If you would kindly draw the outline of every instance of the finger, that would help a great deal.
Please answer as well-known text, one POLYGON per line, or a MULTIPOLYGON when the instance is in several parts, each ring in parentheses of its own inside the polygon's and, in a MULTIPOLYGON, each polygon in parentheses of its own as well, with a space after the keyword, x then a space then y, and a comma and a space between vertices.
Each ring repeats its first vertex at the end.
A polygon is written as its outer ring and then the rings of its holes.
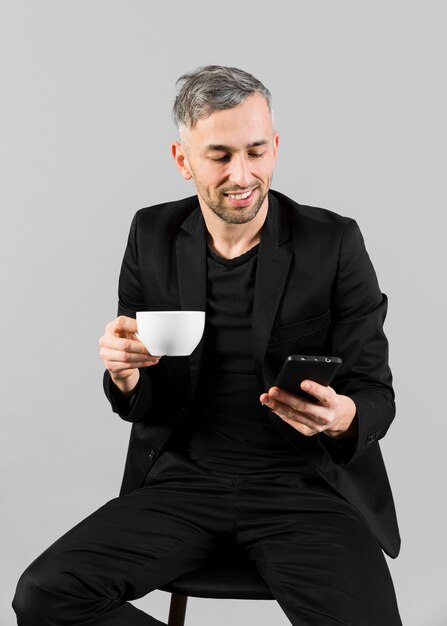
POLYGON ((159 358, 155 357, 142 355, 125 353, 114 350, 109 350, 105 348, 102 348, 99 355, 107 369, 118 366, 121 367, 134 369, 138 367, 145 367, 159 363, 159 358))
POLYGON ((106 325, 105 332, 107 334, 117 334, 124 333, 128 332, 133 333, 137 332, 137 324, 136 319, 127 316, 121 315, 116 318, 106 325))
POLYGON ((314 419, 319 419, 322 414, 321 411, 320 405, 301 396, 287 391, 279 387, 273 387, 268 392, 269 396, 274 398, 284 404, 291 406, 296 411, 304 414, 314 419))
POLYGON ((281 419, 303 435, 307 437, 313 436, 319 434, 321 431, 313 426, 308 426, 300 422, 295 421, 281 416, 281 419))
POLYGON ((149 367, 157 364, 153 363, 147 363, 135 364, 130 367, 126 364, 118 362, 109 362, 106 364, 106 368, 110 373, 117 374, 129 373, 130 374, 137 369, 149 367))
POLYGON ((304 415, 297 413, 289 413, 290 408, 270 398, 267 393, 261 396, 261 402, 270 408, 280 418, 302 434, 308 437, 316 434, 323 429, 314 423, 304 415))
POLYGON ((304 380, 301 384, 301 389, 316 398, 320 403, 328 405, 332 403, 336 394, 336 392, 330 387, 319 384, 314 381, 304 380))
POLYGON ((281 402, 278 399, 272 398, 270 394, 261 394, 261 403, 267 406, 280 417, 290 422, 296 422, 302 424, 315 431, 319 432, 327 427, 328 422, 322 411, 321 407, 319 407, 311 403, 302 402, 309 407, 308 411, 304 412, 296 409, 289 404, 281 402))
POLYGON ((100 357, 109 361, 114 362, 121 362, 126 364, 131 365, 138 362, 158 362, 161 357, 145 354, 139 353, 135 353, 102 347, 100 351, 100 357))
POLYGON ((148 355, 152 356, 141 341, 137 340, 130 339, 118 337, 114 335, 103 335, 99 341, 99 345, 102 347, 126 352, 139 354, 148 355))

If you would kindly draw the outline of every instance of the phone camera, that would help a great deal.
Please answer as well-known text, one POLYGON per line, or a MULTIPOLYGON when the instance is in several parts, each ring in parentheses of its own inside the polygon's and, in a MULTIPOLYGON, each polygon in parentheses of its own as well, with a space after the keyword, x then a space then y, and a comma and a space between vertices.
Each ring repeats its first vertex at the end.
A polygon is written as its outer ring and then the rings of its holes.
POLYGON ((331 358, 328 357, 324 360, 329 363, 330 361, 331 363, 331 358))

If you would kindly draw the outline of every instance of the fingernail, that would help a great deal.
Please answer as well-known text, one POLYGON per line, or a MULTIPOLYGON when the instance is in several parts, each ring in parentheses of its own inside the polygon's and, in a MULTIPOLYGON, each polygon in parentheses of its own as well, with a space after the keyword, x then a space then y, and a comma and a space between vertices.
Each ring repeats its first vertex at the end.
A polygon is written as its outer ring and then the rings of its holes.
POLYGON ((301 386, 303 390, 304 389, 308 389, 310 388, 310 384, 307 382, 303 382, 301 386))
POLYGON ((274 397, 278 397, 279 395, 279 391, 275 389, 274 389, 270 391, 269 390, 269 395, 274 397))

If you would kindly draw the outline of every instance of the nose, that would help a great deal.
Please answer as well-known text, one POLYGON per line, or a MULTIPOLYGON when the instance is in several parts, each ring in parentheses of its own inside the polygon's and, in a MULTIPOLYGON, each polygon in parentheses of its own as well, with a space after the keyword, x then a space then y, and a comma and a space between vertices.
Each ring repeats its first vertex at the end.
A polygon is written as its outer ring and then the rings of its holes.
POLYGON ((242 189, 247 188, 250 184, 250 180, 249 167, 246 158, 242 155, 234 155, 233 159, 231 160, 229 174, 229 182, 230 182, 242 189))

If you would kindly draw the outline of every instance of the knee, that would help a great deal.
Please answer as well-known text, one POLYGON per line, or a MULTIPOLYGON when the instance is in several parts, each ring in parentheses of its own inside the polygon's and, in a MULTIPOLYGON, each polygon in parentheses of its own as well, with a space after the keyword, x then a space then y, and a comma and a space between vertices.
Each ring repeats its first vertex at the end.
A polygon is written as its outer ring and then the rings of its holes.
POLYGON ((29 626, 43 623, 44 618, 45 619, 58 617, 53 615, 54 601, 57 591, 56 583, 58 575, 55 571, 51 572, 51 568, 46 565, 40 558, 33 562, 24 572, 19 579, 13 601, 12 606, 17 616, 17 621, 20 626, 29 626))
POLYGON ((92 576, 87 584, 85 580, 85 571, 81 574, 81 567, 65 552, 48 549, 33 562, 24 572, 18 582, 12 606, 16 614, 19 626, 41 626, 45 624, 78 624, 103 611, 108 610, 116 599, 103 594, 99 584, 95 588, 92 576))
POLYGON ((35 607, 38 602, 40 605, 40 599, 37 603, 37 597, 39 594, 39 588, 32 573, 32 565, 24 571, 18 582, 15 594, 13 599, 12 606, 17 616, 17 621, 19 625, 24 626, 29 622, 28 618, 35 614, 35 607))

